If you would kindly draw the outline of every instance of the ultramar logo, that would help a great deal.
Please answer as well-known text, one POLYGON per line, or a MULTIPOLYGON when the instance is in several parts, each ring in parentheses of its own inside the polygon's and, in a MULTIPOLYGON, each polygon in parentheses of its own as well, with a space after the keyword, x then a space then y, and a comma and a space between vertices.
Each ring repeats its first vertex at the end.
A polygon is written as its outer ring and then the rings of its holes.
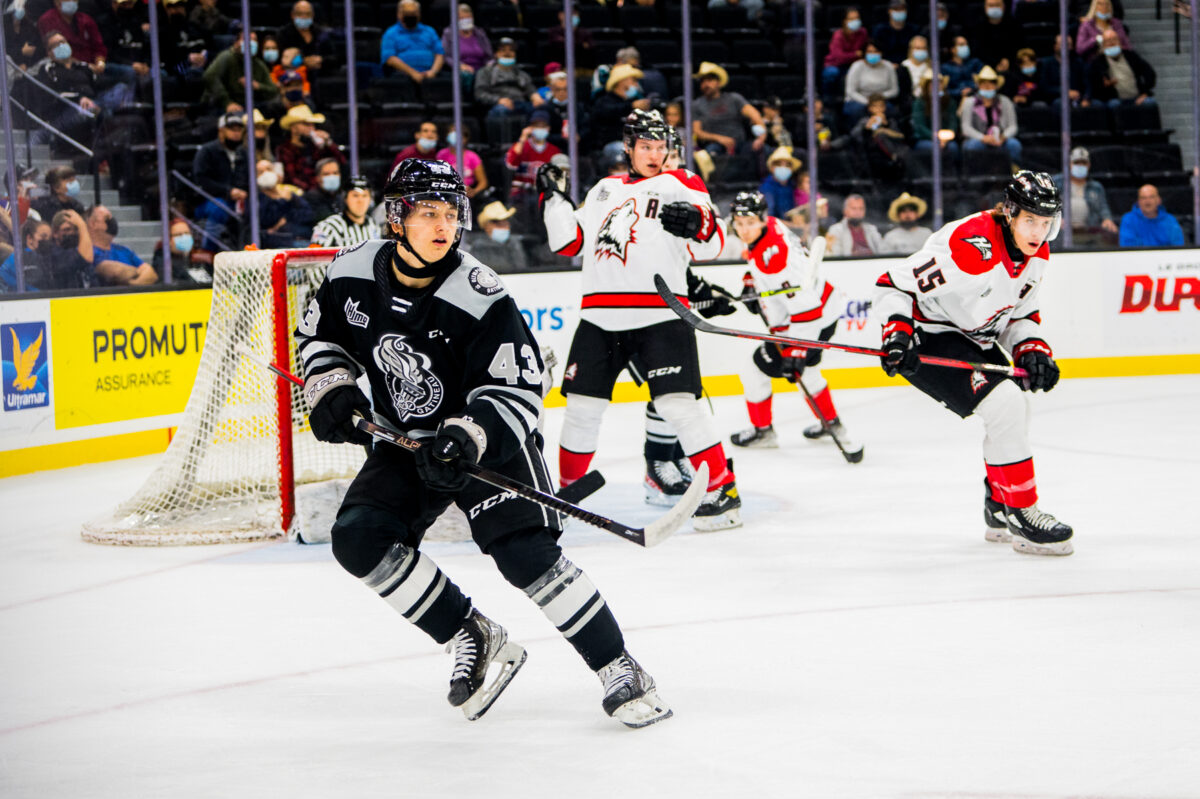
POLYGON ((596 236, 595 254, 596 258, 609 257, 622 261, 626 265, 629 247, 636 242, 636 224, 640 217, 637 211, 636 198, 630 198, 609 212, 596 236))
POLYGON ((471 508, 468 513, 470 519, 476 518, 479 514, 508 500, 517 498, 517 494, 510 491, 506 491, 489 497, 471 508))

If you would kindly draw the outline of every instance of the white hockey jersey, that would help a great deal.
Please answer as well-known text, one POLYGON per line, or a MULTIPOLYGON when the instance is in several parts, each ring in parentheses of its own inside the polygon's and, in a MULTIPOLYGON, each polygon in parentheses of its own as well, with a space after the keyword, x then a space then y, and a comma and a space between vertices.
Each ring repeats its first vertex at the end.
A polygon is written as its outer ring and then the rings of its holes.
POLYGON ((813 339, 822 330, 837 321, 844 303, 841 293, 821 276, 819 265, 813 262, 800 239, 777 218, 768 216, 763 234, 743 255, 750 265, 755 289, 759 294, 784 288, 797 288, 795 292, 771 295, 758 300, 769 328, 776 333, 790 329, 790 336, 813 339))
POLYGON ((579 208, 574 210, 566 199, 557 195, 546 199, 543 212, 550 248, 561 255, 583 255, 581 318, 606 330, 628 330, 676 319, 656 290, 652 278, 660 273, 673 292, 686 303, 687 291, 686 269, 691 261, 716 259, 725 242, 706 187, 700 177, 685 170, 675 170, 647 178, 634 178, 627 175, 605 177, 594 185, 579 208), (682 200, 700 208, 704 222, 698 241, 680 238, 664 231, 658 218, 663 205, 682 200))
POLYGON ((996 342, 1008 350, 1028 338, 1041 338, 1038 294, 1050 251, 1045 242, 1035 255, 1015 264, 1007 251, 1001 222, 990 212, 983 212, 949 223, 929 238, 921 249, 879 277, 871 311, 883 325, 896 313, 913 319, 916 326, 934 332, 959 331, 986 348, 996 342))

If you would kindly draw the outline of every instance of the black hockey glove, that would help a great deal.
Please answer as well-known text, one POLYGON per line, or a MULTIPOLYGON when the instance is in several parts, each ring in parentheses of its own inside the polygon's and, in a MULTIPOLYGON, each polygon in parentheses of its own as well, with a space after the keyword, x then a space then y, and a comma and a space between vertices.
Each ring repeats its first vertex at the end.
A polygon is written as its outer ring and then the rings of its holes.
POLYGON ((715 224, 711 213, 693 204, 683 201, 676 201, 663 206, 659 215, 660 223, 665 231, 678 237, 700 241, 706 241, 711 237, 715 224))
POLYGON ((477 463, 486 445, 486 436, 478 425, 464 419, 451 418, 443 421, 435 437, 424 442, 419 450, 415 452, 416 469, 422 480, 432 489, 447 492, 458 492, 466 483, 470 476, 460 467, 463 461, 477 463))
POLYGON ((764 341, 753 354, 753 361, 762 373, 773 378, 783 378, 794 383, 804 372, 806 351, 801 348, 787 347, 764 341))
POLYGON ((546 162, 538 168, 535 179, 539 202, 539 212, 543 208, 545 201, 551 196, 556 194, 571 202, 569 193, 570 187, 566 172, 556 165, 546 162))
POLYGON ((757 296, 757 289, 755 285, 752 273, 748 270, 743 277, 743 288, 739 299, 750 313, 757 315, 760 313, 760 306, 757 296))
POLYGON ((892 315, 883 329, 883 342, 882 349, 885 355, 881 356, 882 367, 888 376, 899 374, 905 377, 910 377, 918 371, 920 365, 919 354, 916 348, 917 340, 911 319, 901 315, 892 315))
POLYGON ((1051 349, 1047 343, 1041 339, 1031 338, 1019 343, 1013 352, 1015 364, 1028 372, 1028 377, 1017 382, 1025 390, 1035 392, 1039 390, 1049 391, 1058 383, 1060 371, 1053 358, 1051 349))
POLYGON ((303 391, 310 408, 309 421, 312 432, 318 440, 330 443, 344 443, 371 444, 372 436, 354 426, 356 413, 366 418, 370 416, 370 403, 358 386, 350 372, 343 368, 308 376, 303 391))
POLYGON ((693 303, 702 303, 696 309, 699 314, 705 318, 731 314, 736 312, 735 299, 730 293, 720 286, 709 283, 701 278, 689 269, 687 273, 688 287, 688 300, 693 303))

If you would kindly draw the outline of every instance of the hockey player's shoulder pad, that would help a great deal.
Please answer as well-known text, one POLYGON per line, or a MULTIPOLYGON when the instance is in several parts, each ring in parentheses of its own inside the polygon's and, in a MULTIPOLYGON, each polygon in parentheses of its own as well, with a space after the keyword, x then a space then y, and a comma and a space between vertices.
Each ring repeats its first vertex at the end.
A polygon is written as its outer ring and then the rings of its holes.
POLYGON ((380 250, 393 243, 386 240, 367 240, 338 251, 328 268, 326 275, 328 280, 332 281, 339 278, 356 278, 374 281, 374 262, 380 250))
POLYGON ((990 212, 981 212, 960 222, 951 233, 949 240, 950 255, 955 265, 963 272, 973 275, 985 274, 1001 261, 1004 251, 1004 239, 998 223, 990 212))
POLYGON ((684 186, 689 189, 707 194, 708 190, 702 178, 698 175, 685 169, 676 169, 662 174, 676 180, 684 186))
POLYGON ((509 296, 507 288, 495 272, 470 254, 462 253, 462 260, 460 264, 436 291, 436 297, 462 310, 477 319, 481 319, 496 301, 509 296))

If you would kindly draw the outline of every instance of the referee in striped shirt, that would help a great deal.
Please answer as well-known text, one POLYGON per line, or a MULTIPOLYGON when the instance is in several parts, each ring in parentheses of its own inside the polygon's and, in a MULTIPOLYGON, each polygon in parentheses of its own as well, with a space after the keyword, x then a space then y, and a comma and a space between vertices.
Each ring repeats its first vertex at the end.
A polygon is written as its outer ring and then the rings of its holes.
POLYGON ((313 229, 312 244, 320 247, 341 248, 354 245, 367 240, 381 238, 381 230, 379 224, 367 215, 373 198, 367 177, 355 176, 350 179, 348 188, 343 199, 343 208, 341 212, 329 216, 319 221, 313 229))

